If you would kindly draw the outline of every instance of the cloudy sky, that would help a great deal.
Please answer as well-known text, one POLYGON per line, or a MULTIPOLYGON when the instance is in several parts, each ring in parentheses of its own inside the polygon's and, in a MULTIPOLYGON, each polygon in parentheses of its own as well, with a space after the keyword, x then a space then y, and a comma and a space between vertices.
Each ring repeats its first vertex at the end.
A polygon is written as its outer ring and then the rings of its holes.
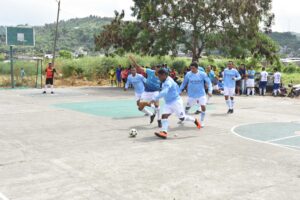
MULTIPOLYGON (((47 23, 55 22, 57 5, 56 0, 0 0, 2 6, 0 14, 0 25, 16 25, 20 24, 41 25, 47 23)), ((133 4, 132 0, 62 0, 61 19, 68 19, 76 17, 83 17, 91 15, 105 16, 112 17, 114 10, 120 10, 124 9, 126 11, 127 19, 131 19, 130 14, 131 13, 130 8, 133 4)), ((275 25, 273 26, 273 30, 282 32, 287 31, 300 32, 300 21, 299 23, 300 14, 299 10, 300 6, 300 0, 273 0, 273 11, 276 16, 275 25)))

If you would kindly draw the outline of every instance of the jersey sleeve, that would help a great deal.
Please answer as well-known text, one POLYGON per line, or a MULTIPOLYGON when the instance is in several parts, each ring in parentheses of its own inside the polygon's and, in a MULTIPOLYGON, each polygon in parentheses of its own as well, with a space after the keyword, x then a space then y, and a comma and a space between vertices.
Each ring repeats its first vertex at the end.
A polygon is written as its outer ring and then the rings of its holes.
POLYGON ((180 89, 180 94, 182 92, 187 85, 188 83, 188 74, 186 74, 184 78, 184 80, 182 84, 181 85, 179 91, 180 89))
POLYGON ((212 83, 209 77, 205 74, 203 74, 205 83, 207 84, 208 88, 208 93, 212 94, 213 90, 212 83))
POLYGON ((129 76, 125 85, 125 89, 128 89, 129 88, 129 84, 131 84, 131 78, 129 76))
POLYGON ((241 80, 241 76, 239 72, 237 70, 235 71, 236 73, 236 81, 241 80))

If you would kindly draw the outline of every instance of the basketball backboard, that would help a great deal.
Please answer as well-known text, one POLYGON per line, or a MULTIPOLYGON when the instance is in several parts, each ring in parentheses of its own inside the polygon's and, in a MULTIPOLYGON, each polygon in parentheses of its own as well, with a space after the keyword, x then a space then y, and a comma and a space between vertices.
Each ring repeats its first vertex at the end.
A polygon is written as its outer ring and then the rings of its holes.
POLYGON ((35 36, 34 29, 31 27, 7 27, 6 30, 6 43, 7 45, 24 46, 35 46, 35 36))

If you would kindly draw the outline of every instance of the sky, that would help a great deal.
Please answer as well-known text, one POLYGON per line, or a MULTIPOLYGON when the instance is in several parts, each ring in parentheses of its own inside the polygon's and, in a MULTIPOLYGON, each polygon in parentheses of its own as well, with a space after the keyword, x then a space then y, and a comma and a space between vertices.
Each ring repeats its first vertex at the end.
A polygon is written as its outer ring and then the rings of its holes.
MULTIPOLYGON (((11 26, 22 24, 37 25, 41 25, 54 22, 56 18, 57 6, 56 0, 0 0, 1 4, 0 21, 0 25, 11 26)), ((126 19, 132 20, 130 7, 134 5, 132 0, 61 0, 61 19, 68 19, 78 17, 85 17, 91 15, 95 15, 103 17, 114 17, 114 10, 120 11, 124 8, 126 15, 126 19)), ((300 6, 300 0, 273 0, 273 11, 275 14, 275 24, 272 29, 275 31, 284 32, 288 31, 300 33, 300 21, 299 23, 300 14, 299 10, 300 6)))

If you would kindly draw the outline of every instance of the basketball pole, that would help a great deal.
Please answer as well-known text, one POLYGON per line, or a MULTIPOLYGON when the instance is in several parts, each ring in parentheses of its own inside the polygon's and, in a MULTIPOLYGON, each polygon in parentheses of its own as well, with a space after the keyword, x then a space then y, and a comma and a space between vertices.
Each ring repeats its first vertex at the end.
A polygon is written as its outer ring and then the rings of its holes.
POLYGON ((11 87, 14 88, 15 87, 14 80, 14 73, 13 58, 13 47, 11 44, 10 49, 10 63, 11 77, 11 87))
POLYGON ((52 66, 55 67, 54 65, 55 63, 56 47, 57 40, 58 34, 58 25, 59 21, 60 9, 60 5, 61 1, 59 0, 58 3, 58 7, 57 16, 56 25, 55 36, 54 40, 53 55, 52 62, 52 66))

